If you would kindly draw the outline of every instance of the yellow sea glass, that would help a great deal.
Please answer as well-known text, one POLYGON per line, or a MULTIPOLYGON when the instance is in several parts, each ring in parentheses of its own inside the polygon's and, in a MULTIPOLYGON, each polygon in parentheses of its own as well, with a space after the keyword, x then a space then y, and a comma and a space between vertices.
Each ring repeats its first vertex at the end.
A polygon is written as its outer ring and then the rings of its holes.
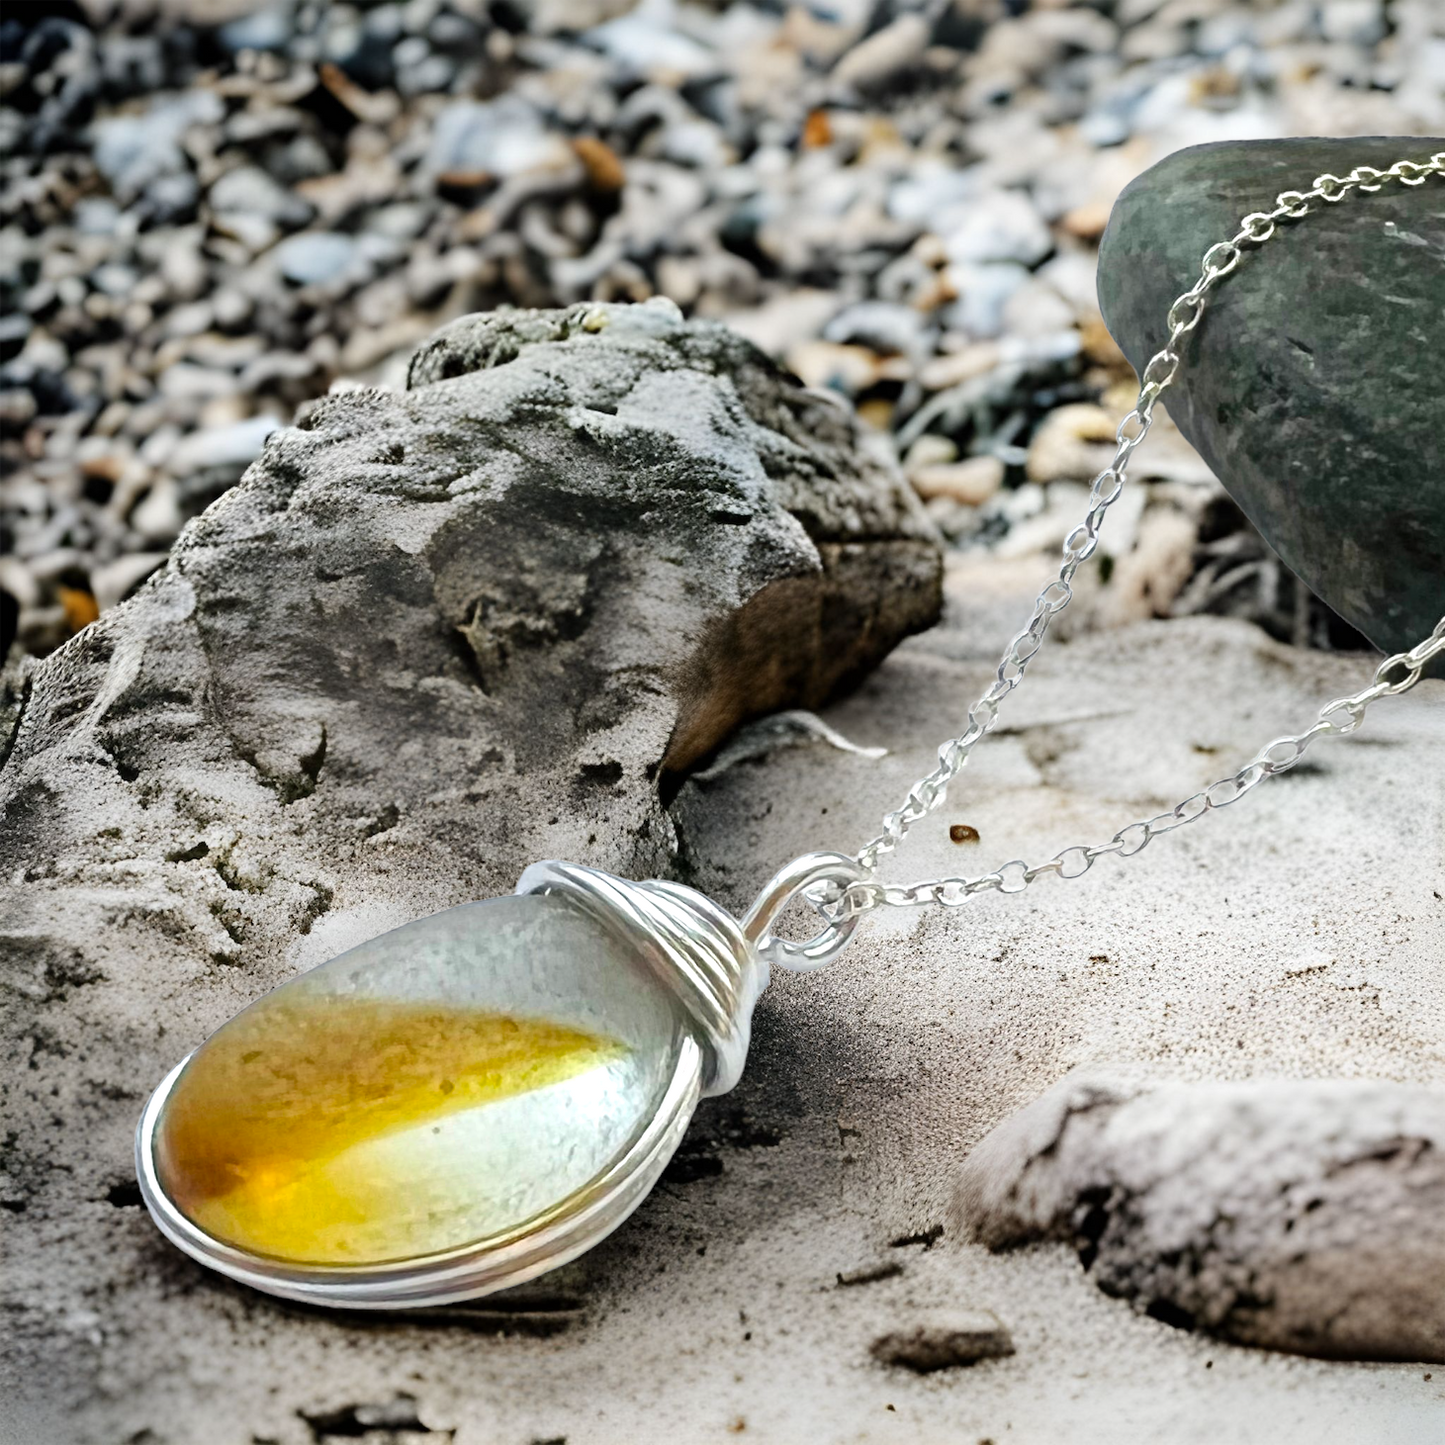
POLYGON ((159 1182, 181 1213, 214 1238, 253 1254, 310 1265, 354 1265, 413 1259, 504 1233, 558 1206, 606 1167, 646 1126, 669 1079, 682 1027, 672 998, 600 926, 563 898, 529 894, 454 909, 385 934, 274 991, 217 1032, 193 1056, 170 1091, 156 1130, 154 1156, 159 1182))

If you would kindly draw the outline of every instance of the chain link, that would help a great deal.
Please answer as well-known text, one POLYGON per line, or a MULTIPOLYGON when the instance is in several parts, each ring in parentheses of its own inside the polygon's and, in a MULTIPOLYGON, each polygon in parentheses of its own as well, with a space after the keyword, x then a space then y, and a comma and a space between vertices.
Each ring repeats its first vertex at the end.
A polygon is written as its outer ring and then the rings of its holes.
MULTIPOLYGON (((1002 700, 1022 681, 1028 664, 1041 648, 1050 621, 1070 603, 1074 574, 1095 551, 1104 516, 1124 487, 1129 459, 1150 431, 1155 403, 1179 372, 1181 339, 1200 323, 1210 291, 1237 268, 1248 246, 1261 246, 1275 235, 1279 221, 1303 218, 1316 202, 1337 203, 1353 189, 1374 193, 1390 182, 1418 187, 1432 174, 1445 174, 1445 151, 1422 163, 1401 159, 1384 171, 1360 165, 1343 178, 1327 173, 1316 178, 1310 191, 1281 191, 1272 210, 1245 215, 1236 234, 1205 251, 1198 279, 1168 308, 1166 342, 1144 367, 1135 404, 1117 427, 1113 460, 1093 480, 1085 519, 1065 538, 1059 572, 1037 597, 1029 623, 1009 642, 990 685, 969 712, 966 730, 938 748, 939 766, 914 785, 900 807, 883 819, 882 832, 858 851, 856 862, 871 875, 915 823, 944 803, 949 784, 965 766, 974 747, 993 729, 1002 700)), ((880 906, 961 905, 983 891, 1018 892, 1044 873, 1072 879, 1088 871, 1096 858, 1113 853, 1131 857, 1157 836, 1233 802, 1267 778, 1296 766, 1315 738, 1355 732, 1371 702, 1406 691, 1418 681, 1427 663, 1445 653, 1444 617, 1427 640, 1380 663, 1372 684, 1354 695, 1327 703, 1308 730, 1269 742, 1249 764, 1155 818, 1129 825, 1103 845, 1067 848, 1047 862, 1032 867, 1017 859, 976 878, 946 878, 905 885, 888 884, 869 878, 844 887, 836 883, 816 885, 807 895, 825 918, 836 925, 880 906)))

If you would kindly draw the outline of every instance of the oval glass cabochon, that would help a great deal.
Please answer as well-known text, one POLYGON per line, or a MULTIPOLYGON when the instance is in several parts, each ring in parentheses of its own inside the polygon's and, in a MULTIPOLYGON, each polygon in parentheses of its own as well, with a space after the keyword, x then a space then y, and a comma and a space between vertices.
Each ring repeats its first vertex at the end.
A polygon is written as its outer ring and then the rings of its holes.
POLYGON ((227 1023, 196 1050, 174 1081, 155 1122, 152 1149, 156 1180, 174 1208, 212 1239, 253 1256, 305 1267, 397 1264, 513 1235, 565 1206, 635 1146, 663 1102, 690 1031, 682 1007, 623 941, 561 894, 525 894, 456 907, 381 935, 280 986, 227 1023))

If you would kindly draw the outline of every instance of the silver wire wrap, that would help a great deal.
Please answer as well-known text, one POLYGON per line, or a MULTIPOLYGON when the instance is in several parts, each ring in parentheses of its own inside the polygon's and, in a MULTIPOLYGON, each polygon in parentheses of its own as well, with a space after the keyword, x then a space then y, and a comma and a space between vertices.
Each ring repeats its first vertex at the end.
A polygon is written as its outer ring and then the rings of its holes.
POLYGON ((677 996, 696 1026, 704 1053, 703 1095, 727 1093, 741 1077, 748 1049, 752 1008, 769 980, 768 964, 732 917, 698 891, 667 881, 632 882, 595 869, 558 861, 542 861, 529 866, 518 881, 517 894, 561 892, 636 952, 650 972, 677 996))
POLYGON ((1385 170, 1360 165, 1343 177, 1327 174, 1317 177, 1309 191, 1280 191, 1273 209, 1244 216, 1237 234, 1208 248, 1196 283, 1174 301, 1167 312, 1168 339, 1142 370, 1137 403, 1117 426, 1115 458, 1093 480, 1086 517, 1065 539, 1060 571, 1038 596, 1030 622, 1009 642, 992 683, 970 710, 966 731, 940 746, 938 767, 912 787, 902 805, 883 819, 883 830, 855 855, 866 876, 848 885, 823 880, 807 888, 806 897, 827 923, 840 930, 865 913, 881 906, 962 905, 983 891, 1018 892, 1046 873, 1070 879, 1083 875, 1098 857, 1113 853, 1128 857, 1140 851, 1151 839, 1237 800, 1260 782, 1294 767, 1316 737, 1345 735, 1357 730, 1371 701, 1410 690, 1430 663, 1445 654, 1445 616, 1417 646, 1382 661, 1371 684, 1353 695, 1326 703, 1310 727, 1267 744, 1251 762, 1157 817, 1122 828, 1104 845, 1067 847, 1049 861, 1031 866, 1016 859, 975 878, 949 877, 896 886, 873 878, 881 859, 896 849, 912 825, 944 803, 949 785, 967 763, 971 751, 994 727, 1002 699, 1021 682, 1029 662, 1040 651, 1050 620, 1069 604, 1076 569, 1094 552, 1105 513, 1124 488, 1128 460, 1150 430, 1155 403, 1179 373, 1181 339, 1199 324, 1211 289, 1236 269, 1248 251, 1271 240, 1281 222, 1298 220, 1316 208, 1314 202, 1336 204, 1352 191, 1377 192, 1386 184, 1420 187, 1428 177, 1445 175, 1445 151, 1421 161, 1400 160, 1385 170))

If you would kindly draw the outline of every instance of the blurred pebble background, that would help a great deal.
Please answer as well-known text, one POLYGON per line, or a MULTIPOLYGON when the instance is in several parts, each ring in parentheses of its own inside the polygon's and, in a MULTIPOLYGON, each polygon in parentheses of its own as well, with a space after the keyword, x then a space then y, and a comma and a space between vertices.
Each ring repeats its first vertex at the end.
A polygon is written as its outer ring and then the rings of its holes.
MULTIPOLYGON (((1438 0, 839 0, 684 3, 671 0, 418 0, 373 4, 245 4, 230 0, 12 0, 0 21, 0 527, 0 657, 45 654, 144 582, 189 519, 229 487, 301 402, 341 386, 400 383, 409 349, 445 320, 471 310, 667 295, 688 313, 727 320, 806 381, 844 393, 892 445, 956 554, 950 583, 963 598, 1038 581, 1037 559, 1070 531, 1134 390, 1133 375, 1101 324, 1094 296, 1096 244, 1120 187, 1169 150, 1210 140, 1305 134, 1445 132, 1445 5, 1438 0)), ((1081 586, 1073 629, 1210 610, 1252 617, 1277 636, 1328 647, 1358 641, 1287 575, 1168 422, 1155 426, 1081 586)))

